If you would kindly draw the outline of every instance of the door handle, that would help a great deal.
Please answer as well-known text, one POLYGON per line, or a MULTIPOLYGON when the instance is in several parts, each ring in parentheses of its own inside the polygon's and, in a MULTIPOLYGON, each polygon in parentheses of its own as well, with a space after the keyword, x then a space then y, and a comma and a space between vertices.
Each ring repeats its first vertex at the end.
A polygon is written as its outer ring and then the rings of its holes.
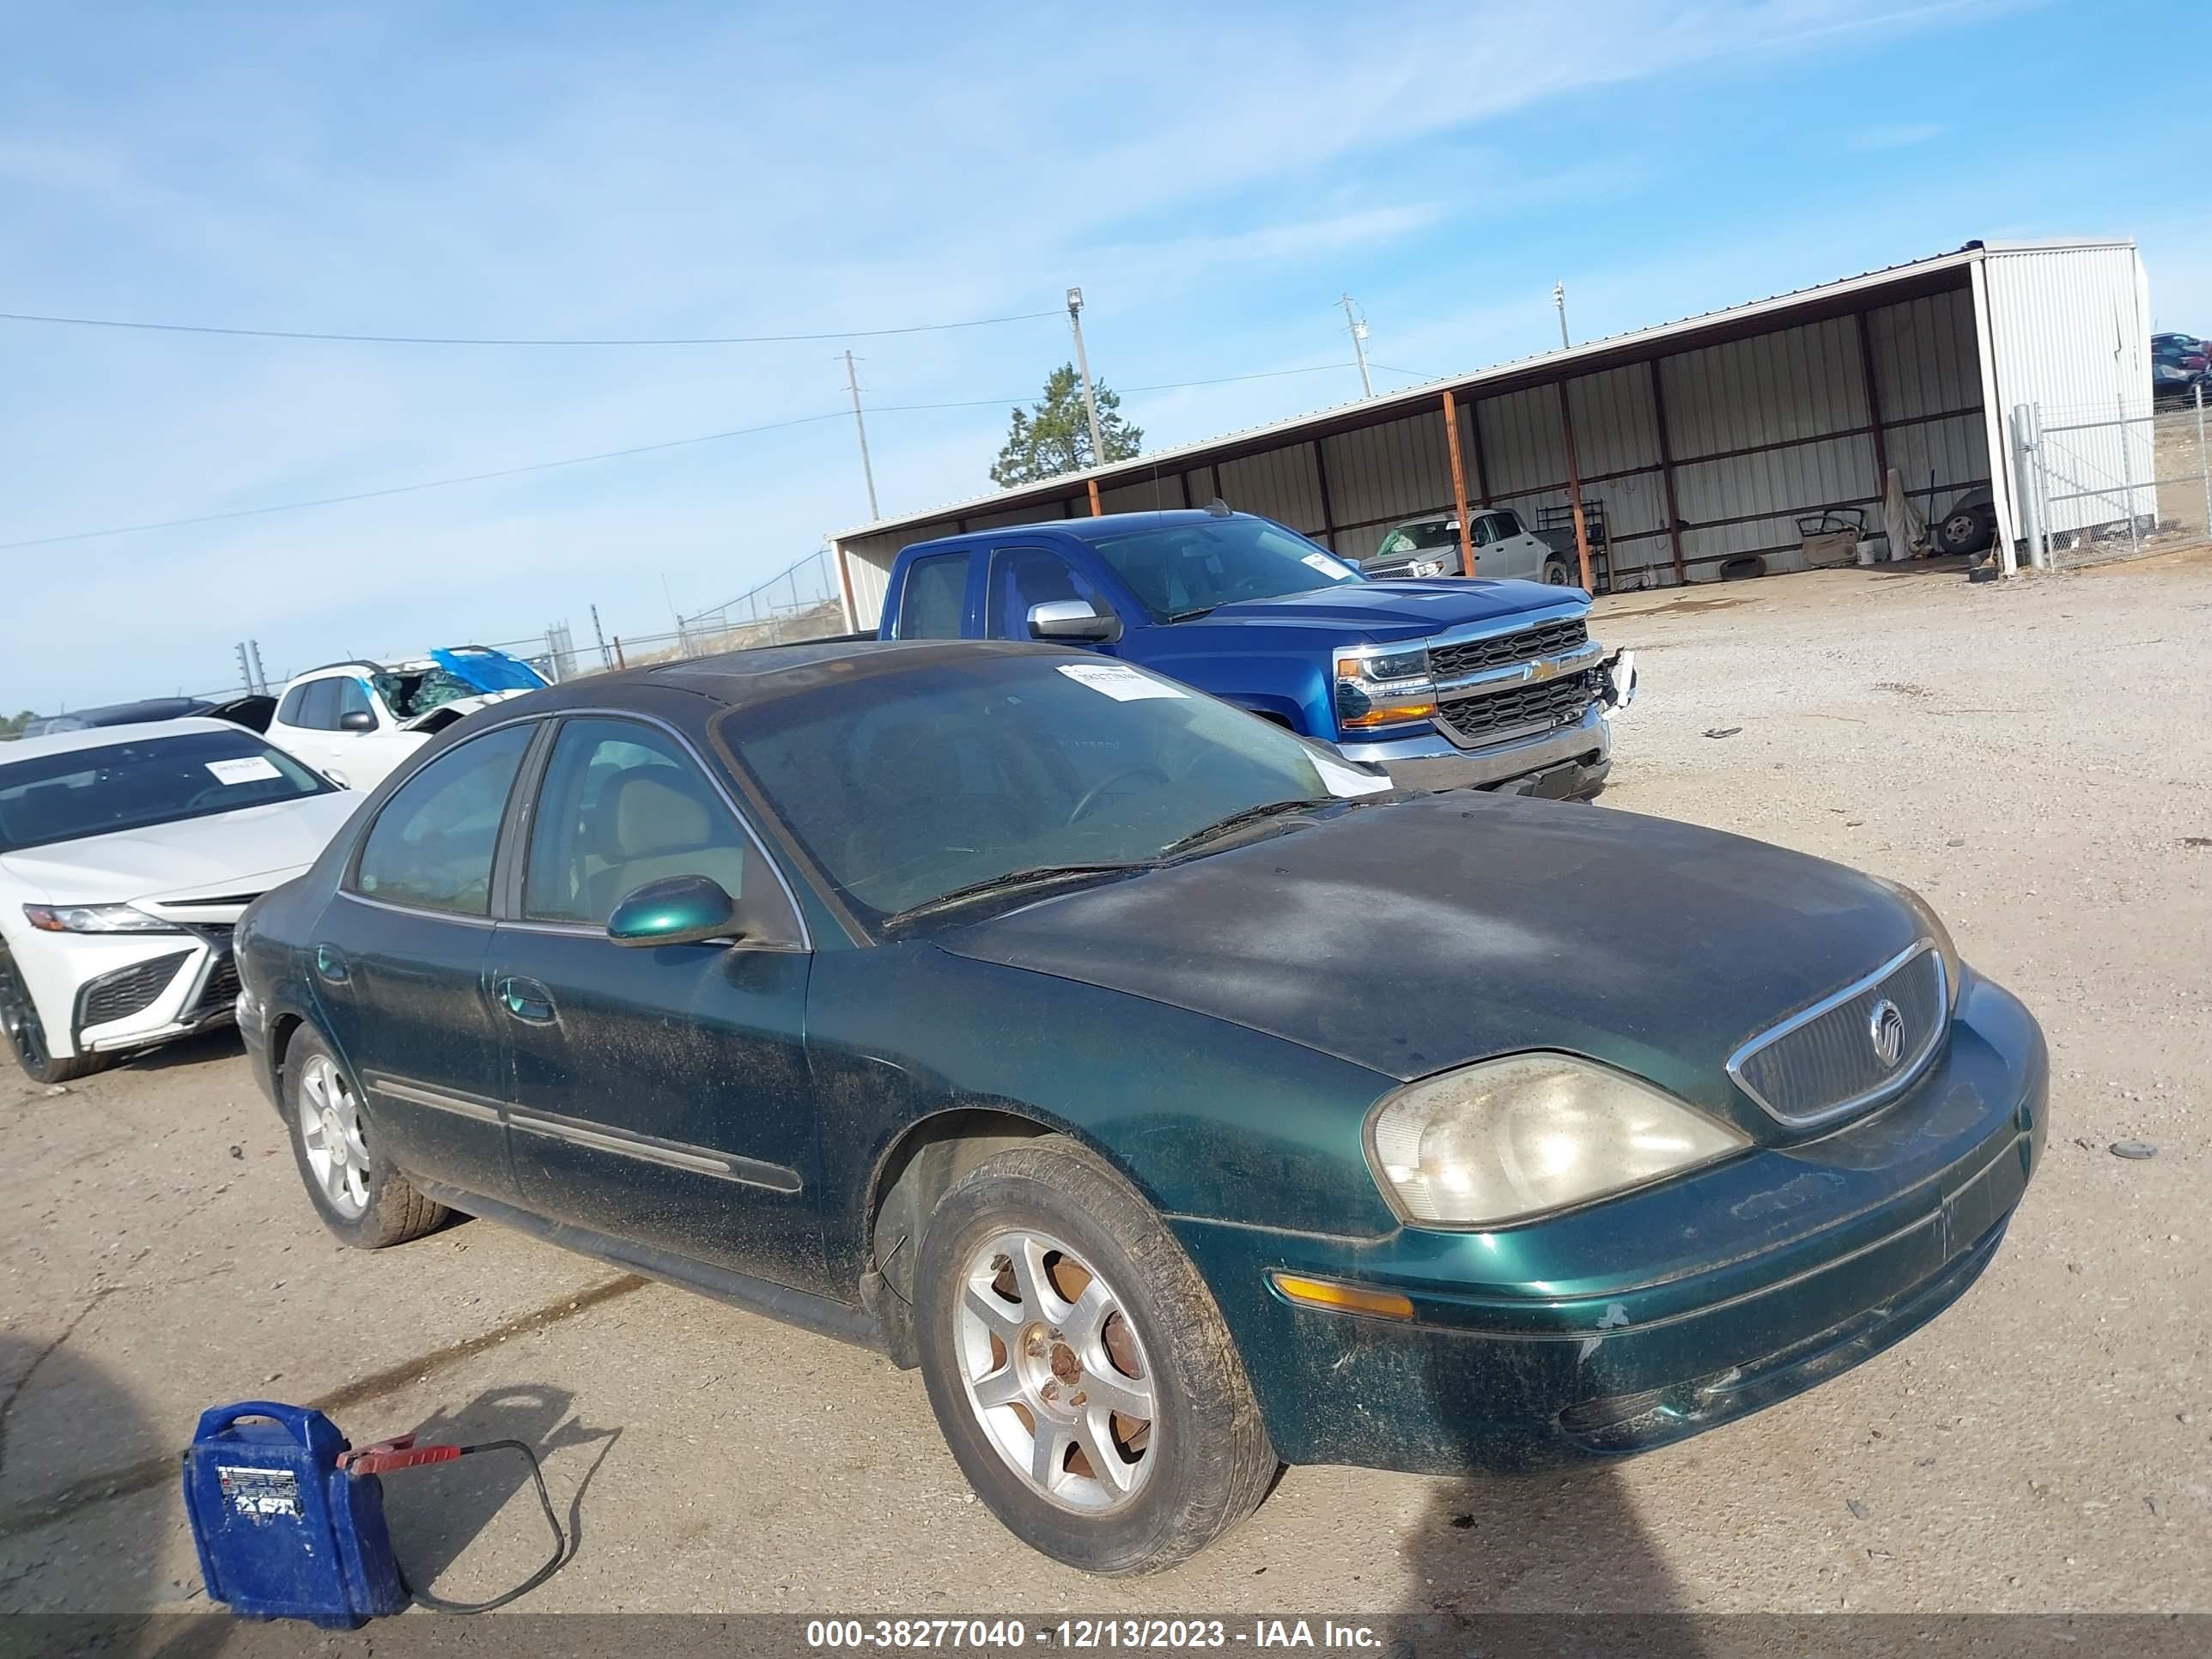
POLYGON ((552 1023, 556 1017, 556 1007, 550 990, 538 980, 523 976, 504 976, 498 980, 494 989, 498 1000, 511 1016, 526 1022, 538 1024, 552 1023))
POLYGON ((315 970, 320 978, 331 984, 342 984, 349 981, 350 971, 349 965, 343 953, 328 943, 317 945, 314 957, 315 970))

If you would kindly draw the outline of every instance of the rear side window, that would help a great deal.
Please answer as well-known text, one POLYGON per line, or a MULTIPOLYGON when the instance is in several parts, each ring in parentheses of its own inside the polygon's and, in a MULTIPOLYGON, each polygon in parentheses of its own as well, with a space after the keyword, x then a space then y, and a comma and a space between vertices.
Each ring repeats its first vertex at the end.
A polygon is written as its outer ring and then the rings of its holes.
POLYGON ((307 729, 333 730, 337 729, 337 681, 324 679, 313 682, 304 688, 304 696, 297 724, 307 729))
POLYGON ((274 718, 276 723, 295 726, 303 725, 302 710, 310 686, 301 685, 294 687, 285 694, 274 718))
POLYGON ((492 867, 508 794, 535 726, 522 725, 498 730, 446 752, 413 775, 385 805, 366 836, 358 858, 354 886, 360 894, 397 904, 468 915, 489 915, 492 867))
POLYGON ((969 557, 965 552, 928 556, 915 561, 908 568, 896 635, 899 639, 955 639, 962 635, 969 557))

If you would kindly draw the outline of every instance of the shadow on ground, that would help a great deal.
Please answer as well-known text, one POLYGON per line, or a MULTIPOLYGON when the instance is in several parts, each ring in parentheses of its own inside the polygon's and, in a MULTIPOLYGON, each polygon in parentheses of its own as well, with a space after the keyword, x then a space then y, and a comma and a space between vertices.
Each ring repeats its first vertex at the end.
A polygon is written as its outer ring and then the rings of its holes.
MULTIPOLYGON (((397 1472, 383 1478, 386 1515, 395 1552, 409 1586, 422 1604, 452 1609, 475 1604, 511 1589, 551 1557, 556 1546, 540 1504, 527 1457, 512 1448, 499 1448, 447 1463, 397 1472), (449 1587, 442 1581, 478 1542, 500 1565, 464 1564, 449 1587)), ((542 1465, 564 1449, 596 1444, 599 1449, 577 1480, 564 1511, 556 1505, 566 1540, 561 1550, 563 1563, 580 1550, 585 1538, 584 1504, 591 1483, 622 1431, 587 1427, 573 1412, 573 1395, 566 1389, 540 1385, 511 1385, 487 1390, 455 1411, 436 1413, 412 1429, 418 1443, 482 1444, 495 1441, 520 1441, 542 1465)))

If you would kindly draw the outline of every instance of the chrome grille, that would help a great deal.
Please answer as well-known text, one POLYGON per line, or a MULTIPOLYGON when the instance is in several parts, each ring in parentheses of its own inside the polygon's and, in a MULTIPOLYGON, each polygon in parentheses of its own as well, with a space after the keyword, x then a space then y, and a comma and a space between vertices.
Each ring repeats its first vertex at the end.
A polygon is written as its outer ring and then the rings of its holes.
POLYGON ((1799 1127, 1818 1125, 1875 1105, 1901 1091, 1916 1079, 1939 1046, 1948 1024, 1948 992, 1942 958, 1925 939, 1887 964, 1747 1043, 1729 1060, 1728 1072, 1755 1102, 1783 1123, 1799 1127), (1896 1057, 1886 1064, 1877 1048, 1877 1022, 1884 1003, 1893 1006, 1898 1015, 1896 1057))
POLYGON ((80 1030, 131 1016, 150 1006, 166 990, 191 952, 185 951, 150 959, 93 979, 80 992, 77 1024, 80 1030))
POLYGON ((1475 744, 1507 732, 1553 726, 1581 718, 1597 694, 1590 672, 1583 672, 1555 679, 1440 702, 1439 719, 1462 744, 1475 744))
POLYGON ((1429 661, 1431 676, 1441 683, 1487 669, 1557 655, 1581 647, 1589 641, 1586 620, 1577 617, 1484 638, 1430 647, 1429 661))

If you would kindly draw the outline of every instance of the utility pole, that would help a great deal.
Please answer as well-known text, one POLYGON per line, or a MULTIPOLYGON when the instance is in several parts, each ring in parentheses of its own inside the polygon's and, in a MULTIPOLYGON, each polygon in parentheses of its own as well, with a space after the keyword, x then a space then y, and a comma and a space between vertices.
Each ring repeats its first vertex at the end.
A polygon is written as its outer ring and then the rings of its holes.
POLYGON ((870 519, 872 522, 880 518, 855 370, 854 355, 848 349, 843 354, 859 442, 860 453, 869 503, 870 519))
POLYGON ((256 693, 246 642, 241 641, 234 647, 244 690, 250 695, 256 693))
POLYGON ((1342 303, 1354 348, 1364 398, 1371 398, 1373 393, 1364 344, 1369 331, 1366 324, 1355 314, 1352 298, 1347 293, 1342 295, 1342 303))
POLYGON ((610 668, 613 667, 613 659, 607 644, 607 641, 596 605, 592 604, 590 608, 594 630, 604 666, 610 668))
POLYGON ((1565 287, 1563 280, 1555 283, 1553 296, 1558 313, 1563 349, 1571 349, 1571 345, 1566 319, 1565 287))
POLYGON ((268 683, 258 649, 258 640, 248 640, 248 644, 252 672, 252 690, 257 695, 268 696, 268 683))
POLYGON ((1092 448, 1092 465, 1098 465, 1105 463, 1103 439, 1089 371, 1080 319, 1084 301, 1080 287, 1071 287, 1066 291, 1066 301, 1072 325, 1078 366, 1092 448))

